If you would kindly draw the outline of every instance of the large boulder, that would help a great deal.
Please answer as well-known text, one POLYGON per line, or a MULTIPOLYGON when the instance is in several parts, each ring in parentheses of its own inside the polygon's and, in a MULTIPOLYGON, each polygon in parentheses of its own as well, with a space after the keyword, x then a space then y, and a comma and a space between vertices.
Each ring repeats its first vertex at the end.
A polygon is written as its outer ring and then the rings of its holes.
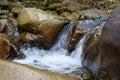
POLYGON ((34 68, 27 66, 19 64, 4 60, 0 60, 0 80, 81 80, 77 78, 76 78, 63 75, 55 73, 44 71, 46 70, 42 70, 40 69, 34 68))
POLYGON ((102 70, 101 69, 100 73, 104 73, 103 72, 111 78, 111 80, 120 80, 120 70, 119 72, 120 66, 120 60, 119 62, 120 58, 120 35, 119 37, 120 31, 120 7, 116 8, 118 9, 115 9, 112 15, 109 19, 105 26, 104 27, 100 41, 101 47, 100 52, 101 50, 101 58, 102 62, 101 66, 102 70))
POLYGON ((25 8, 22 10, 21 11, 18 18, 18 25, 24 28, 25 28, 25 30, 31 33, 36 34, 41 34, 39 35, 43 36, 43 38, 45 41, 44 46, 47 48, 49 48, 55 40, 56 40, 57 36, 60 32, 64 26, 65 22, 62 17, 48 13, 39 9, 31 8, 25 8))
POLYGON ((120 36, 117 34, 120 34, 120 21, 119 23, 120 18, 119 13, 120 15, 120 7, 116 8, 118 9, 115 9, 113 13, 106 23, 103 28, 102 34, 101 36, 97 38, 98 39, 94 41, 90 40, 91 41, 93 42, 87 43, 87 46, 83 55, 84 55, 83 64, 85 66, 89 69, 90 69, 94 76, 95 76, 96 80, 120 80, 120 70, 119 72, 120 66, 120 60, 119 62, 120 54, 120 36))

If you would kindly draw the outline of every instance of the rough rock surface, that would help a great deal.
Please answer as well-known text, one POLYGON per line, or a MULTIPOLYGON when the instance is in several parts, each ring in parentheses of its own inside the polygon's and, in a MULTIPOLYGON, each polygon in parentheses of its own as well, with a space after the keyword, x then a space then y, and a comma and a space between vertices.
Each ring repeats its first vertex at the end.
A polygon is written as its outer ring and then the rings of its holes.
POLYGON ((56 40, 57 36, 60 32, 64 26, 65 22, 60 16, 54 15, 51 14, 46 12, 39 9, 31 8, 24 8, 19 15, 18 20, 18 24, 23 27, 29 32, 35 34, 39 34, 44 37, 42 38, 46 41, 44 41, 44 46, 47 48, 49 48, 55 40, 56 40))
POLYGON ((0 38, 0 58, 6 59, 4 58, 8 57, 11 47, 10 43, 8 43, 1 35, 0 38))
POLYGON ((11 18, 12 19, 0 19, 0 33, 4 34, 8 36, 7 38, 11 43, 16 44, 17 44, 20 39, 20 37, 19 33, 17 29, 17 24, 16 20, 11 18))
POLYGON ((68 36, 67 41, 65 45, 65 48, 70 51, 73 51, 75 49, 76 45, 79 41, 89 30, 90 29, 86 26, 81 23, 83 22, 78 22, 74 23, 74 25, 70 31, 68 36))

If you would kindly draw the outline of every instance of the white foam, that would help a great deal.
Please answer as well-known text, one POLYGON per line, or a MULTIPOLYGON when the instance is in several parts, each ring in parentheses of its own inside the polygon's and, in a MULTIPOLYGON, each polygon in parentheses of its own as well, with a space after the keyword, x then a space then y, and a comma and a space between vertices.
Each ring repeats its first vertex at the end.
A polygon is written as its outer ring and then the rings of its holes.
POLYGON ((78 45, 78 47, 72 54, 72 55, 69 54, 67 50, 63 49, 63 46, 66 41, 68 35, 71 27, 67 26, 69 27, 65 26, 67 27, 62 31, 62 33, 59 38, 58 42, 56 42, 56 44, 48 51, 44 50, 34 47, 30 48, 32 47, 26 48, 28 49, 24 48, 20 50, 26 55, 26 58, 24 59, 19 59, 21 60, 16 59, 13 61, 20 63, 25 64, 39 68, 44 69, 46 69, 54 72, 63 73, 70 73, 75 70, 75 69, 80 67, 82 66, 81 63, 80 57, 82 53, 83 44, 82 44, 84 40, 82 40, 78 43, 80 43, 80 49, 78 45), (78 55, 75 55, 76 54, 78 55))

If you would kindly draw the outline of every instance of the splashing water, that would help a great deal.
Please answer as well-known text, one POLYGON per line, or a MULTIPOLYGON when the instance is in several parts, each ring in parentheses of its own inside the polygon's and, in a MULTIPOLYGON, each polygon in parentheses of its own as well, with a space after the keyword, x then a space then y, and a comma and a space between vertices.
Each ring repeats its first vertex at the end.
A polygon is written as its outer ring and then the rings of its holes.
POLYGON ((86 35, 81 39, 77 45, 75 50, 70 54, 72 55, 68 55, 69 53, 68 51, 63 48, 63 46, 65 43, 70 30, 73 25, 73 23, 68 24, 70 25, 65 26, 65 27, 61 33, 59 37, 57 42, 55 44, 49 51, 47 50, 43 50, 36 47, 30 47, 21 49, 21 50, 26 56, 26 58, 24 59, 19 59, 21 60, 16 59, 13 61, 20 63, 25 64, 39 68, 47 70, 54 72, 56 72, 66 74, 71 73, 77 69, 81 67, 82 67, 81 61, 81 57, 83 50, 84 44, 86 41, 87 35, 86 35))

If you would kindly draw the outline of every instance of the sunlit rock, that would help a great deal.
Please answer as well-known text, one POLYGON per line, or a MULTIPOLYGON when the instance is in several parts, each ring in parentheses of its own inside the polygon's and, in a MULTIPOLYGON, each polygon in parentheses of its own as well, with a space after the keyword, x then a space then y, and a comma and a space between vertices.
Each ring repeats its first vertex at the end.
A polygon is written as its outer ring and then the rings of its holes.
POLYGON ((86 10, 83 10, 81 13, 82 17, 81 15, 81 19, 96 19, 103 18, 107 18, 107 13, 101 10, 97 9, 90 9, 86 10))
POLYGON ((66 21, 62 20, 64 19, 59 16, 48 13, 39 9, 31 8, 25 8, 22 10, 21 11, 20 15, 19 13, 18 22, 19 26, 23 27, 24 28, 29 32, 33 33, 34 34, 41 34, 39 35, 43 36, 43 38, 45 41, 44 46, 48 48, 52 45, 52 43, 56 40, 57 36, 60 32, 64 26, 65 22, 66 21))
POLYGON ((67 20, 65 21, 78 21, 80 17, 80 13, 76 12, 62 12, 64 13, 59 14, 67 20))
POLYGON ((76 78, 63 75, 55 73, 45 71, 45 70, 38 69, 23 65, 11 62, 4 60, 0 60, 0 75, 1 73, 0 78, 2 80, 81 80, 77 78, 76 78))

